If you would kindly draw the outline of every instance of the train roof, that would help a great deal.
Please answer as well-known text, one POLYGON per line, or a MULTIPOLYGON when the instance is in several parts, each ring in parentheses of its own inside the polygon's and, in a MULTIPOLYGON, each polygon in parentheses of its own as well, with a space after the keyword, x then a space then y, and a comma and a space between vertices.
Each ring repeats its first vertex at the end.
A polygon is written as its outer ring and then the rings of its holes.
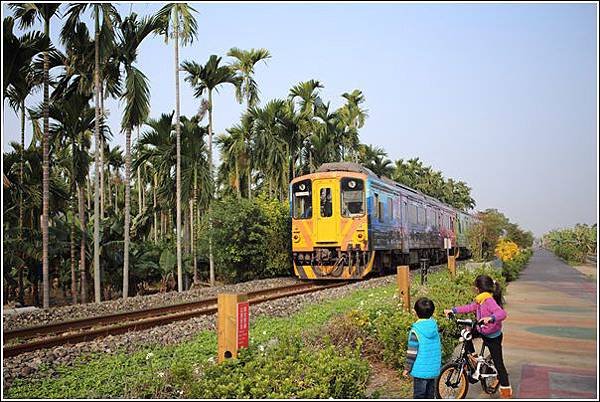
POLYGON ((430 202, 434 202, 444 207, 461 213, 466 215, 473 216, 469 213, 449 205, 416 189, 410 187, 385 176, 379 176, 366 167, 358 163, 350 162, 329 162, 321 165, 315 172, 345 171, 358 173, 362 173, 379 179, 391 186, 398 187, 421 196, 430 202))

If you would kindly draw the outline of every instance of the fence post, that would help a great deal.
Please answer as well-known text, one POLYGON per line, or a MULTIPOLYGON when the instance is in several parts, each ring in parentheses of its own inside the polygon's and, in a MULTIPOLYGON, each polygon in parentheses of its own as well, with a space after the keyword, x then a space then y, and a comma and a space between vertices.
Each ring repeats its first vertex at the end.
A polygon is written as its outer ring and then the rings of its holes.
POLYGON ((397 266, 397 279, 399 294, 403 304, 403 308, 410 313, 410 285, 409 266, 397 266))
POLYGON ((449 256, 448 259, 448 268, 453 278, 454 277, 456 276, 456 261, 455 256, 449 256))
POLYGON ((218 363, 230 358, 237 358, 238 350, 243 347, 248 347, 249 317, 249 308, 248 297, 246 294, 224 293, 218 295, 217 332, 218 330, 218 363))

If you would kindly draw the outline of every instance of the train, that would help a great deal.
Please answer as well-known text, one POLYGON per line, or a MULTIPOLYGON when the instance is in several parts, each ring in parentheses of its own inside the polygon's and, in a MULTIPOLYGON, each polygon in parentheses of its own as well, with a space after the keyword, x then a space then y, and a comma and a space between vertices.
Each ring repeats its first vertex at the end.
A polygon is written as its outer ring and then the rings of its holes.
POLYGON ((345 162, 324 163, 316 172, 296 177, 289 183, 290 211, 292 223, 291 236, 294 274, 300 279, 317 280, 354 280, 391 271, 400 265, 415 265, 426 259, 428 264, 433 265, 445 262, 448 255, 466 257, 470 255, 466 234, 468 229, 478 221, 476 217, 446 204, 419 191, 374 173, 369 169, 357 163, 345 162))

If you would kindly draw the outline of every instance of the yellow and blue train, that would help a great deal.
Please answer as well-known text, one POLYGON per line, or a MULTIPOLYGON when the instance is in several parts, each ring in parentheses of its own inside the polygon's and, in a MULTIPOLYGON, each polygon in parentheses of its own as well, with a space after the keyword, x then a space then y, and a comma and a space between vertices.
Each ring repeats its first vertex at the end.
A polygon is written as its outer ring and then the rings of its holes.
POLYGON ((370 170, 356 163, 341 162, 324 164, 314 173, 297 177, 290 182, 290 199, 292 222, 292 250, 295 275, 303 279, 361 279, 373 272, 382 273, 399 265, 417 264, 421 258, 427 258, 432 265, 445 261, 448 246, 452 254, 469 255, 465 231, 477 220, 474 216, 447 205, 436 199, 385 177, 379 177, 370 170))

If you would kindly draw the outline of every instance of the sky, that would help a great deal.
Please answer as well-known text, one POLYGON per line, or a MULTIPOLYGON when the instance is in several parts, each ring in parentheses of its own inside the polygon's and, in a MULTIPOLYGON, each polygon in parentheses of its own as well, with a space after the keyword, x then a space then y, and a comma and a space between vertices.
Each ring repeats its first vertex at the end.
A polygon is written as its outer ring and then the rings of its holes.
MULTIPOLYGON (((257 66, 255 78, 259 85, 261 101, 286 97, 292 85, 314 78, 324 84, 321 97, 335 108, 344 104, 340 94, 359 88, 364 94, 369 117, 360 132, 361 142, 385 148, 391 160, 418 157, 448 178, 463 180, 471 187, 477 210, 496 208, 537 237, 554 228, 597 222, 598 148, 598 12, 596 4, 460 4, 348 3, 272 4, 190 3, 197 11, 198 39, 191 45, 180 48, 180 59, 205 63, 211 54, 222 56, 225 62, 231 60, 225 55, 230 48, 268 48, 273 58, 257 66)), ((175 102, 173 63, 173 46, 157 36, 146 39, 139 52, 139 68, 147 75, 151 86, 151 118, 173 110, 175 102)), ((245 107, 235 101, 233 87, 224 87, 213 97, 215 134, 237 123, 245 107)), ((3 107, 3 151, 20 138, 19 118, 5 103, 3 107)), ((124 146, 124 136, 119 127, 123 105, 116 100, 107 100, 108 121, 114 136, 111 144, 124 146)), ((190 116, 198 112, 199 102, 181 74, 181 114, 190 116)), ((131 11, 144 15, 155 12, 162 4, 115 3, 122 16, 131 11)), ((52 42, 57 43, 62 21, 54 19, 51 28, 52 42)), ((41 94, 29 97, 28 107, 40 102, 41 94)), ((28 126, 25 143, 32 137, 28 126)), ((3 15, 11 14, 3 4, 3 15)))

